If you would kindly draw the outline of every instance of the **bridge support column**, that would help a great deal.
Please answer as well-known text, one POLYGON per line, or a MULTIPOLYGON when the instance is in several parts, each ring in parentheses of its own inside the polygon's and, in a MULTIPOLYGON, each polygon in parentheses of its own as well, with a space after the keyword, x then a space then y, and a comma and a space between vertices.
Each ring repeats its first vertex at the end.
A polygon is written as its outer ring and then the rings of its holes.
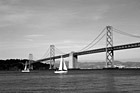
POLYGON ((114 56, 113 43, 113 36, 112 27, 111 26, 107 26, 106 29, 107 29, 106 36, 106 67, 109 68, 113 68, 114 66, 114 56), (110 50, 109 48, 110 46, 110 50))
POLYGON ((50 69, 54 69, 54 67, 55 59, 51 58, 55 56, 55 46, 54 45, 50 45, 50 69))
POLYGON ((77 68, 78 56, 73 54, 75 53, 73 52, 72 51, 69 55, 69 69, 73 69, 77 68))

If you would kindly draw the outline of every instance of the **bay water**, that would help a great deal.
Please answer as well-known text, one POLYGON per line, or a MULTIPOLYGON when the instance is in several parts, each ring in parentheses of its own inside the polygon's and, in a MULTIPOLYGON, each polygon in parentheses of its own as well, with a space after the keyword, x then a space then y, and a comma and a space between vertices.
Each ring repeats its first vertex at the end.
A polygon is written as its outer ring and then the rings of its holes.
POLYGON ((140 70, 71 70, 66 74, 54 74, 54 71, 49 70, 47 71, 32 71, 29 73, 22 73, 19 71, 0 71, 0 93, 140 93, 140 70))

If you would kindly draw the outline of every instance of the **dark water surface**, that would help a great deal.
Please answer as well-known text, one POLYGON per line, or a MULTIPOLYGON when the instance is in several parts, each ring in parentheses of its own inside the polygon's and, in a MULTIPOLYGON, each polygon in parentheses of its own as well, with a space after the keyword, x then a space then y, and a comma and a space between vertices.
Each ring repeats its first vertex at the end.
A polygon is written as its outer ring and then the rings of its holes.
POLYGON ((81 70, 77 71, 69 71, 68 74, 64 74, 62 75, 58 74, 54 74, 53 71, 34 71, 30 73, 25 73, 10 71, 0 71, 0 93, 140 93, 140 70, 81 70))

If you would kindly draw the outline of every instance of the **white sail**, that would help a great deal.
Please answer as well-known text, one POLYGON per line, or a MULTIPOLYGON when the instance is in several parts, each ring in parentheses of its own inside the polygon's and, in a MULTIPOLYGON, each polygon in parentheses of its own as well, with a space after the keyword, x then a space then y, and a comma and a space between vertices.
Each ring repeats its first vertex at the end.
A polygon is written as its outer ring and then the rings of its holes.
POLYGON ((59 70, 62 70, 63 64, 63 58, 61 56, 61 60, 59 66, 59 70))
POLYGON ((66 70, 67 70, 67 68, 64 60, 63 63, 63 69, 66 70))
POLYGON ((64 72, 64 74, 68 72, 67 69, 66 65, 61 55, 61 61, 60 62, 59 69, 54 72, 55 73, 63 74, 64 72))
POLYGON ((23 72, 30 72, 29 68, 27 68, 27 61, 25 64, 24 70, 21 71, 23 72))
POLYGON ((24 70, 27 70, 27 63, 26 61, 24 70))

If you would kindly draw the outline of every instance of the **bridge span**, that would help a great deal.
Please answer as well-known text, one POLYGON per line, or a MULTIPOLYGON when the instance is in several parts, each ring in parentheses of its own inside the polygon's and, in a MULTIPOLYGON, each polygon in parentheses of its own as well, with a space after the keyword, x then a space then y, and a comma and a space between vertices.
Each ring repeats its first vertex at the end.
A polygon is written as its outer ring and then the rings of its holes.
POLYGON ((121 45, 113 46, 113 31, 118 33, 122 33, 121 34, 133 37, 137 37, 140 38, 140 36, 132 35, 128 33, 124 32, 120 32, 120 31, 115 29, 111 26, 106 26, 105 30, 104 28, 103 30, 91 43, 82 49, 82 51, 77 52, 73 52, 60 55, 56 56, 55 55, 55 47, 54 45, 50 45, 50 57, 48 57, 41 59, 35 61, 38 62, 50 60, 50 68, 51 68, 53 64, 54 66, 55 59, 59 59, 62 55, 63 58, 69 57, 69 67, 70 69, 77 68, 78 56, 84 55, 97 53, 106 52, 106 67, 109 68, 113 68, 114 66, 114 51, 129 49, 135 48, 139 48, 140 46, 140 42, 127 44, 121 45), (100 41, 105 35, 106 37, 106 47, 102 48, 92 49, 85 49, 88 47, 91 45, 92 45, 92 47, 100 41), (96 41, 100 36, 101 38, 96 42, 93 41, 96 41), (105 33, 103 36, 102 34, 104 33, 105 31, 105 33), (92 43, 94 42, 94 44, 92 43), (102 35, 102 38, 101 36, 102 35))
POLYGON ((61 58, 61 56, 64 58, 69 57, 71 59, 70 62, 72 66, 68 68, 76 68, 76 64, 74 63, 77 63, 78 59, 78 56, 83 55, 91 54, 103 52, 106 52, 107 50, 112 51, 124 50, 124 49, 139 48, 140 46, 140 42, 136 42, 138 43, 133 43, 129 44, 119 45, 111 47, 106 48, 102 48, 90 50, 78 52, 73 52, 62 55, 54 56, 55 57, 50 57, 42 59, 36 60, 36 62, 45 61, 52 59, 57 59, 61 58))

